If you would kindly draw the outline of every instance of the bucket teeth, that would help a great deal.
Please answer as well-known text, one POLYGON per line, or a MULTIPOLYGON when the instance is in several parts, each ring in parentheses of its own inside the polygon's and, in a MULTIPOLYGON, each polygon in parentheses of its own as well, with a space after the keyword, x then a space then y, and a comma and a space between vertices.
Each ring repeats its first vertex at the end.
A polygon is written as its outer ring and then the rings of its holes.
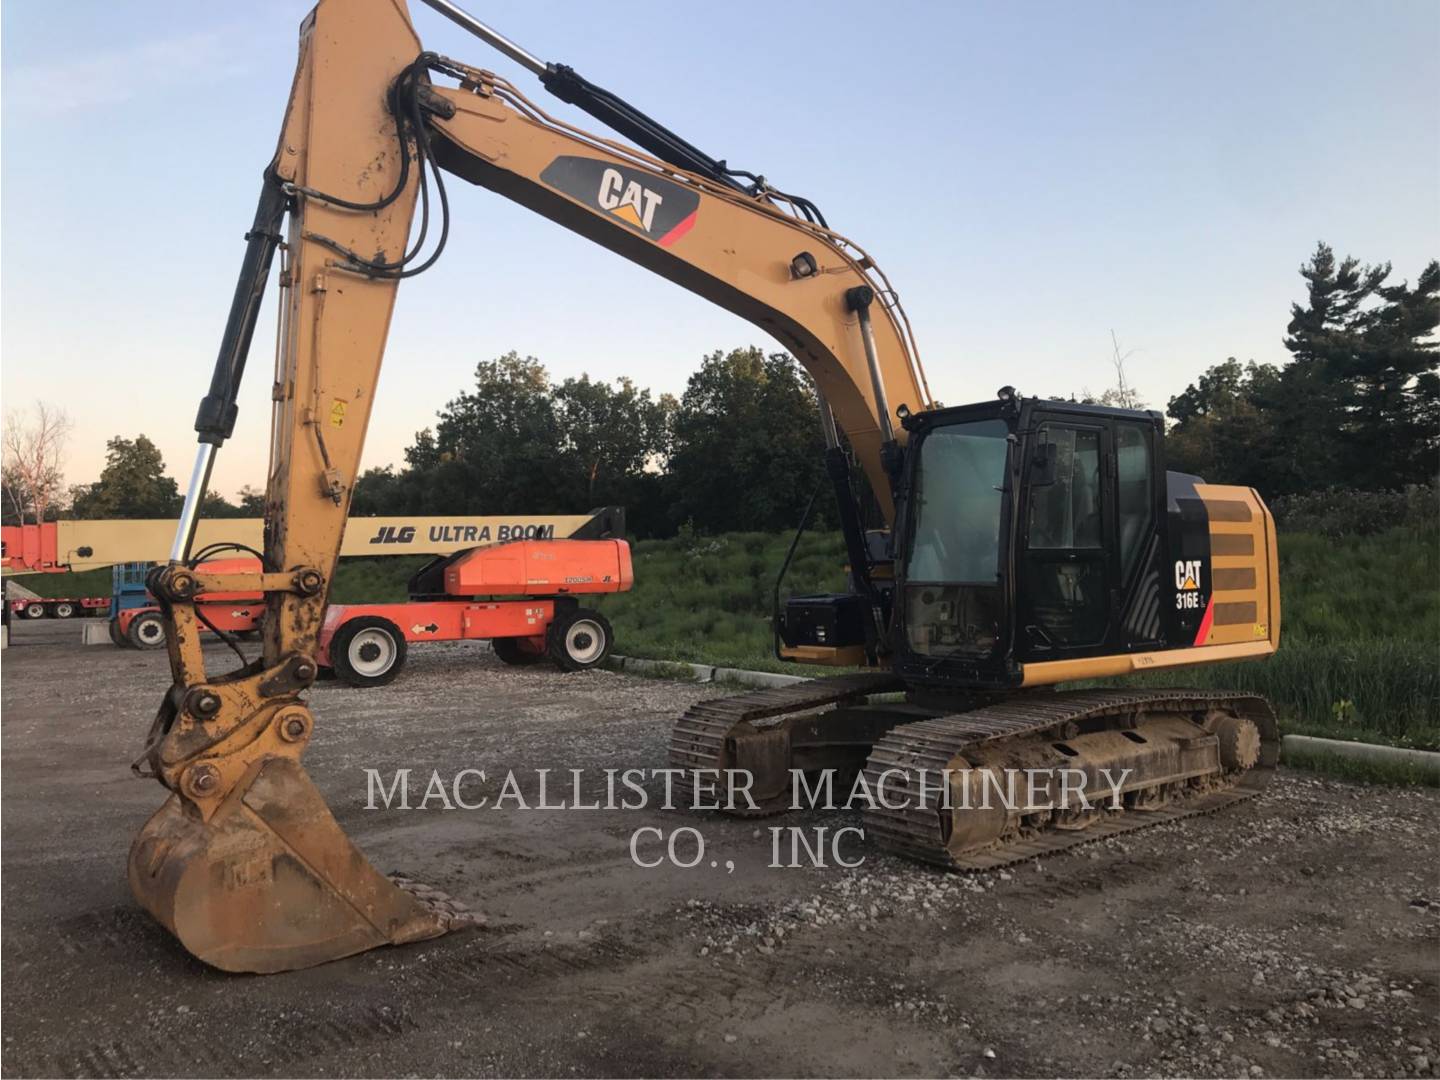
POLYGON ((388 875, 390 881, 402 890, 412 896, 421 907, 445 925, 445 932, 486 925, 485 915, 473 911, 464 904, 443 891, 398 873, 388 875))

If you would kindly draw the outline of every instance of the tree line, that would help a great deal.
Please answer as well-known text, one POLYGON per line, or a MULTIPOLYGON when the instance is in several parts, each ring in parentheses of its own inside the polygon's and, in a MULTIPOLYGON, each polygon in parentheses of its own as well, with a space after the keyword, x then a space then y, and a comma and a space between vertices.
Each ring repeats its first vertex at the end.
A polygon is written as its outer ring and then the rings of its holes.
POLYGON ((1291 358, 1281 366, 1230 359, 1212 367, 1168 403, 1167 453, 1171 468, 1195 473, 1215 482, 1249 485, 1269 496, 1304 494, 1340 487, 1366 491, 1394 490, 1435 480, 1440 461, 1440 379, 1435 331, 1440 324, 1440 262, 1430 261, 1414 283, 1391 283, 1392 265, 1363 265, 1355 258, 1340 259, 1322 242, 1300 272, 1306 284, 1306 302, 1293 304, 1284 344, 1291 358))
MULTIPOLYGON (((748 347, 706 355, 681 396, 655 395, 625 377, 609 383, 584 376, 554 382, 539 360, 513 353, 477 363, 471 384, 439 411, 436 424, 417 433, 399 465, 368 469, 355 482, 354 515, 574 513, 609 503, 626 506, 631 531, 638 536, 667 536, 686 526, 702 532, 771 531, 793 527, 824 474, 815 390, 792 357, 748 347)), ((1440 379, 1435 332, 1440 323, 1440 263, 1430 261, 1413 284, 1392 282, 1392 267, 1340 258, 1323 242, 1300 269, 1306 297, 1292 306, 1283 344, 1290 357, 1279 365, 1230 358, 1213 366, 1168 402, 1167 466, 1216 482, 1251 485, 1272 498, 1343 488, 1382 492, 1433 481, 1440 466, 1440 379)), ((165 517, 177 515, 182 498, 155 445, 143 435, 110 439, 105 467, 98 481, 62 492, 53 431, 27 460, 16 424, 7 420, 4 511, 6 523, 30 516, 165 517)), ((208 517, 261 516, 264 493, 246 487, 233 502, 212 492, 204 508, 208 517)), ((1128 382, 1119 341, 1113 341, 1116 385, 1086 399, 1142 408, 1141 395, 1128 382)), ((816 502, 822 526, 834 511, 823 496, 816 502)))
POLYGON ((358 479, 352 511, 357 514, 571 513, 603 505, 624 505, 631 530, 639 536, 672 535, 683 523, 706 532, 789 528, 823 474, 822 443, 816 400, 811 385, 791 357, 750 347, 708 354, 678 399, 638 388, 626 377, 609 384, 583 376, 554 383, 539 360, 512 353, 476 365, 472 387, 444 406, 434 427, 419 432, 405 454, 405 466, 370 469, 358 479))
MULTIPOLYGON (((49 468, 41 467, 58 440, 62 444, 71 424, 63 412, 39 402, 33 418, 6 416, 6 460, 3 471, 3 523, 7 525, 64 519, 134 519, 178 517, 184 499, 176 481, 166 474, 165 462, 159 448, 143 433, 132 439, 119 435, 107 440, 106 464, 96 482, 65 487, 57 458, 49 468)), ((233 502, 217 492, 209 492, 203 504, 205 516, 216 518, 252 518, 264 516, 264 492, 247 485, 233 502)))

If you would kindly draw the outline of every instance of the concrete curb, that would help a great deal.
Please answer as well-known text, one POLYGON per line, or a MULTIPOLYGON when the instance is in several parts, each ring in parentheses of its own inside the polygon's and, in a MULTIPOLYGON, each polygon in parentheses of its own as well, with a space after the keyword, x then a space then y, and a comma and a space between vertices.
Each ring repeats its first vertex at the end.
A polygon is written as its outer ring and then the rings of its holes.
POLYGON ((82 644, 87 646, 94 645, 114 645, 109 635, 108 620, 89 620, 84 623, 82 629, 82 644))
POLYGON ((1375 764, 1400 765, 1411 765, 1432 776, 1440 778, 1440 752, 1434 752, 1372 744, 1298 735, 1285 735, 1282 739, 1282 750, 1293 750, 1307 753, 1332 755, 1375 764))
POLYGON ((806 677, 673 661, 661 661, 616 655, 612 655, 610 661, 614 670, 672 676, 680 675, 687 670, 696 682, 723 682, 762 688, 783 687, 806 681, 806 677))

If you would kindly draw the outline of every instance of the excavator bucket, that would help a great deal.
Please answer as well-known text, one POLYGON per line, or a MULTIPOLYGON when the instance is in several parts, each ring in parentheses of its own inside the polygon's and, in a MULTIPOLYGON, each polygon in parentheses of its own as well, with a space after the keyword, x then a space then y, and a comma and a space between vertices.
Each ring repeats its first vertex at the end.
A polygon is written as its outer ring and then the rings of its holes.
POLYGON ((174 793, 136 837, 129 856, 129 879, 135 897, 198 958, 225 971, 269 973, 313 966, 387 944, 400 944, 431 938, 480 920, 443 894, 401 878, 391 879, 377 872, 345 835, 300 763, 283 756, 262 761, 248 784, 242 780, 206 822, 184 797, 174 793))

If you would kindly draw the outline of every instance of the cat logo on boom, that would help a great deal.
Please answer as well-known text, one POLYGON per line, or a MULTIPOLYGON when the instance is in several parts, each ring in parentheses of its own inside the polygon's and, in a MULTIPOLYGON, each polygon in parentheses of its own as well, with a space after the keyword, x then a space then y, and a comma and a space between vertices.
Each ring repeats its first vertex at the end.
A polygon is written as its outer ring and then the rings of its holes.
POLYGON ((669 247, 695 225, 701 196, 694 186, 676 183, 643 169, 605 160, 574 155, 560 155, 541 172, 541 181, 572 199, 664 247, 669 247))
POLYGON ((642 186, 638 180, 626 181, 617 169, 607 167, 602 174, 597 201, 601 207, 610 211, 630 224, 640 226, 647 234, 651 231, 656 209, 664 200, 660 194, 642 186))

